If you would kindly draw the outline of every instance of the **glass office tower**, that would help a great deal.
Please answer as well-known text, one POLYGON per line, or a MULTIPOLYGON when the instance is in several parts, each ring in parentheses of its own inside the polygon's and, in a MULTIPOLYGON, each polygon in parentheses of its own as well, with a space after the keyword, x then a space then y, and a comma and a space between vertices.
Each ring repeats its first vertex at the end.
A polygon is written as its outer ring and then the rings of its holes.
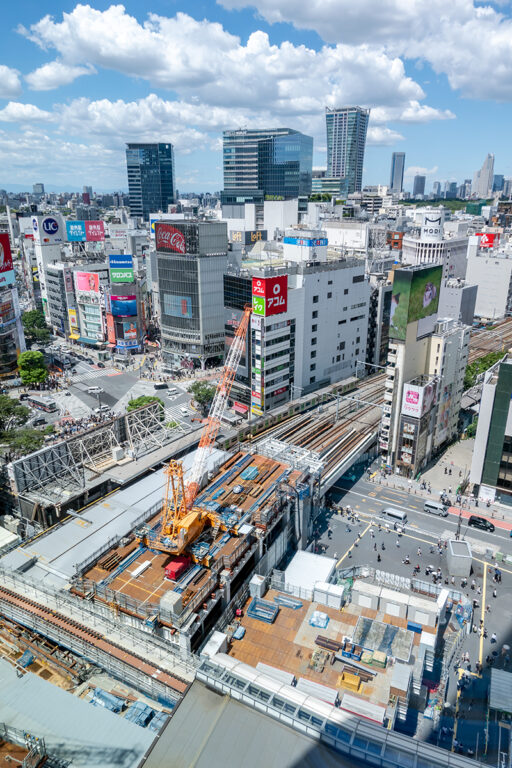
POLYGON ((403 182, 405 162, 405 152, 393 152, 392 155, 390 179, 390 189, 391 193, 401 193, 403 190, 403 182))
POLYGON ((327 152, 327 168, 326 177, 341 178, 340 193, 345 196, 352 193, 362 191, 362 174, 367 130, 370 110, 356 106, 356 107, 326 108, 327 152))
POLYGON ((149 214, 160 211, 167 212, 169 204, 175 202, 175 171, 173 147, 171 143, 128 143, 126 151, 130 209, 132 215, 148 220, 149 214))
POLYGON ((262 202, 266 199, 290 199, 302 196, 308 196, 311 192, 313 143, 312 137, 290 129, 284 128, 269 130, 247 130, 225 131, 223 135, 223 153, 224 187, 222 195, 222 202, 228 204, 248 202, 262 202))

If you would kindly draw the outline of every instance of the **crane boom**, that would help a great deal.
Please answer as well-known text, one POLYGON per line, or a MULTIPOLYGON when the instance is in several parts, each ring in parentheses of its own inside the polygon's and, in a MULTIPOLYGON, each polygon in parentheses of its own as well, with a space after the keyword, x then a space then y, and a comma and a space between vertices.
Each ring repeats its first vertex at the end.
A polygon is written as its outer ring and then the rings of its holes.
POLYGON ((247 307, 240 321, 225 361, 222 377, 217 387, 210 409, 208 417, 201 436, 190 478, 185 490, 186 506, 190 509, 198 493, 202 476, 205 470, 208 457, 214 444, 220 427, 221 419, 225 410, 237 369, 245 347, 245 341, 252 308, 247 307))

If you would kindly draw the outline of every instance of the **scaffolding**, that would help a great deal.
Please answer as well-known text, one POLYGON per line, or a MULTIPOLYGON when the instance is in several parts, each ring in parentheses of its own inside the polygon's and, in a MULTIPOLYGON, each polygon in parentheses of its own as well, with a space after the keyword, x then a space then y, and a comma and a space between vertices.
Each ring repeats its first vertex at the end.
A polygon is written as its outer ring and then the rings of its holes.
POLYGON ((303 472, 308 472, 314 475, 318 475, 321 471, 323 467, 323 462, 317 452, 303 448, 299 446, 271 437, 267 437, 257 443, 256 449, 259 454, 279 462, 289 465, 294 469, 303 472))

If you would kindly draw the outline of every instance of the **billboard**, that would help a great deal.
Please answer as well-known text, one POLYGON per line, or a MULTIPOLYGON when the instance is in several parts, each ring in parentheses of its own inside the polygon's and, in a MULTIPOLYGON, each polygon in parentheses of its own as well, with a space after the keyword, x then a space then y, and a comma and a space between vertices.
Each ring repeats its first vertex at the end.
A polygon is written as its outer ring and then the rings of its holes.
POLYGON ((122 323, 123 331, 123 338, 126 340, 133 340, 137 338, 137 326, 135 321, 126 321, 122 323))
POLYGON ((109 261, 110 283, 134 283, 133 260, 131 255, 120 255, 111 255, 108 257, 109 261))
POLYGON ((12 256, 9 237, 8 233, 0 233, 0 274, 13 270, 13 265, 12 256))
MULTIPOLYGON (((391 339, 406 340, 407 324, 437 315, 442 275, 442 265, 411 270, 395 269, 394 276, 390 315, 390 330, 389 335, 391 339)), ((425 328, 420 329, 425 333, 429 331, 425 328)))
POLYGON ((52 216, 32 216, 32 224, 34 239, 37 242, 45 245, 62 243, 65 239, 63 222, 60 217, 52 216))
POLYGON ((284 237, 283 241, 285 244, 289 244, 298 246, 311 247, 323 247, 328 245, 328 238, 310 238, 294 237, 288 236, 290 237, 284 237))
POLYGON ((253 312, 257 315, 264 316, 269 316, 283 313, 287 311, 287 306, 288 276, 284 275, 279 277, 261 278, 252 277, 253 312))
POLYGON ((160 222, 155 222, 155 229, 156 247, 157 251, 172 252, 182 254, 186 254, 186 247, 185 236, 183 232, 172 225, 160 222))
POLYGON ((137 315, 137 304, 135 295, 123 296, 117 296, 111 295, 111 305, 112 315, 115 317, 128 317, 137 315))
POLYGON ((85 225, 86 241, 103 241, 105 238, 104 225, 104 221, 98 220, 100 221, 85 221, 85 225))
POLYGON ((86 238, 85 223, 84 221, 74 221, 66 221, 67 240, 70 242, 85 242, 86 238))
POLYGON ((430 382, 423 386, 410 383, 405 383, 403 388, 402 409, 401 408, 402 415, 411 416, 416 418, 420 418, 431 409, 434 404, 437 386, 436 382, 430 382))
POLYGON ((163 298, 164 300, 164 314, 173 317, 178 317, 190 319, 193 317, 192 308, 192 302, 191 297, 185 296, 178 296, 170 294, 164 294, 163 298))
POLYGON ((68 311, 68 315, 70 328, 74 330, 79 328, 78 318, 76 309, 71 309, 71 307, 68 311))
POLYGON ((75 286, 78 291, 99 293, 99 277, 98 273, 82 272, 75 272, 75 286))
POLYGON ((72 293, 73 291, 73 273, 68 269, 64 270, 65 291, 68 293, 72 293))
POLYGON ((476 235, 480 237, 480 248, 492 248, 498 244, 500 237, 500 233, 478 233, 477 231, 476 235))
POLYGON ((115 324, 113 316, 111 313, 107 313, 106 316, 107 334, 107 338, 109 343, 115 345, 116 341, 115 324))
POLYGON ((444 212, 440 211, 438 212, 431 211, 423 214, 421 228, 421 240, 427 242, 436 242, 442 240, 443 234, 444 212))
POLYGON ((240 243, 245 245, 249 245, 261 241, 265 241, 268 239, 267 230, 237 230, 235 231, 231 231, 230 238, 233 243, 240 243))

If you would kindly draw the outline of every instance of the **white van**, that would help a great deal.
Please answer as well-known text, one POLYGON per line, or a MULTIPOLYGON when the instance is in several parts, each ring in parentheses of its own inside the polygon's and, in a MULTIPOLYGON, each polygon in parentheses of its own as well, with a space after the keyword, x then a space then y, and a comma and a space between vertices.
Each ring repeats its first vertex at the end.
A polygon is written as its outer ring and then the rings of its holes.
POLYGON ((178 394, 178 392, 177 388, 173 387, 170 387, 168 390, 168 395, 174 395, 178 394))
POLYGON ((433 501, 427 501, 424 505, 424 511, 429 513, 443 517, 448 517, 448 507, 441 503, 433 501))
POLYGON ((103 391, 103 389, 101 387, 97 386, 92 386, 87 389, 88 394, 95 394, 102 393, 103 391))
POLYGON ((407 523, 407 513, 403 511, 394 508, 388 507, 383 509, 381 513, 381 517, 393 523, 395 529, 398 527, 404 527, 407 523))
POLYGON ((183 416, 187 416, 189 415, 189 411, 186 407, 182 406, 180 407, 180 411, 183 416))

